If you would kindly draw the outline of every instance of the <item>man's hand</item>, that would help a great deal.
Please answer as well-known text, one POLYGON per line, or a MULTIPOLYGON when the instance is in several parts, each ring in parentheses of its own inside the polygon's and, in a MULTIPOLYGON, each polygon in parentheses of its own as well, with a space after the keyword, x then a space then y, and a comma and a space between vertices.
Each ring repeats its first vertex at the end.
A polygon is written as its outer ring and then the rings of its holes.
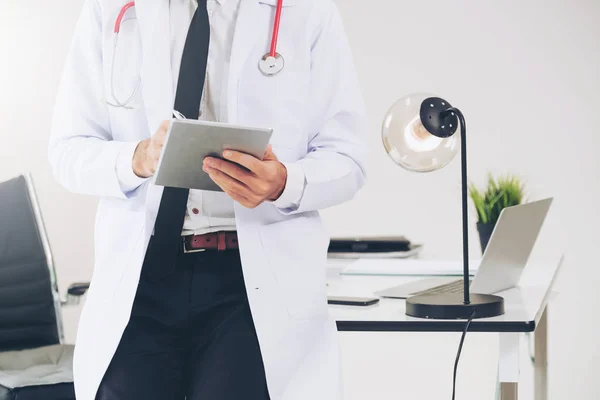
POLYGON ((254 208, 266 201, 276 201, 284 191, 287 180, 287 171, 284 165, 280 163, 269 145, 262 161, 252 156, 234 151, 224 151, 223 156, 227 161, 209 157, 204 160, 204 171, 208 173, 212 180, 232 198, 247 208, 254 208))
POLYGON ((142 178, 147 178, 153 176, 156 170, 161 152, 166 138, 166 134, 170 125, 170 121, 167 120, 162 122, 156 133, 149 139, 147 139, 139 143, 135 151, 132 163, 133 170, 136 175, 142 178))

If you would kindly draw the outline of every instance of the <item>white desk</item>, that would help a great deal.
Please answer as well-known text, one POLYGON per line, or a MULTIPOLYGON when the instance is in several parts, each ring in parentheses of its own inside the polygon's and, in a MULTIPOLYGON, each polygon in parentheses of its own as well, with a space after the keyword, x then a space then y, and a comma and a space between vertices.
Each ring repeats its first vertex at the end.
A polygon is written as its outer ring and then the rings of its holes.
MULTIPOLYGON (((528 265, 528 269, 535 269, 519 287, 499 293, 505 300, 505 314, 499 317, 473 320, 468 332, 495 332, 500 334, 498 377, 500 382, 500 399, 505 400, 518 400, 519 366, 519 334, 525 332, 535 332, 535 400, 547 400, 547 312, 546 307, 553 293, 552 289, 562 262, 562 258, 559 263, 532 266, 528 265)), ((330 314, 337 320, 338 331, 387 332, 395 331, 400 332, 460 332, 464 330, 465 320, 435 320, 419 319, 405 315, 405 300, 381 299, 377 305, 368 307, 330 306, 330 314)), ((389 287, 422 278, 413 276, 349 276, 330 273, 328 294, 332 296, 345 296, 372 297, 374 292, 389 287)))

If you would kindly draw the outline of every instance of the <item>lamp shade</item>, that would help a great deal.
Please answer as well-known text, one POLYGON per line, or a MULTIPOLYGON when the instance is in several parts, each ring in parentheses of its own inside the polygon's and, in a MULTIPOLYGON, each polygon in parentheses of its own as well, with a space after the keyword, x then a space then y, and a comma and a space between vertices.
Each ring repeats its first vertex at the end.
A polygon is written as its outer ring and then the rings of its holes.
POLYGON ((461 156, 461 180, 463 252, 463 293, 426 293, 409 297, 406 301, 405 313, 411 317, 441 319, 462 319, 485 318, 504 314, 504 299, 498 296, 483 294, 475 294, 471 296, 469 282, 468 207, 466 125, 463 113, 445 100, 436 96, 424 93, 418 93, 401 98, 389 110, 383 123, 382 136, 384 146, 388 154, 396 164, 410 171, 427 172, 442 168, 451 162, 460 150, 461 156))
POLYGON ((416 172, 428 172, 443 168, 451 162, 460 150, 460 135, 456 134, 459 122, 453 112, 445 112, 452 107, 448 102, 434 95, 425 93, 419 93, 406 96, 398 100, 389 110, 384 120, 382 131, 383 144, 388 154, 395 163, 408 170, 416 172))

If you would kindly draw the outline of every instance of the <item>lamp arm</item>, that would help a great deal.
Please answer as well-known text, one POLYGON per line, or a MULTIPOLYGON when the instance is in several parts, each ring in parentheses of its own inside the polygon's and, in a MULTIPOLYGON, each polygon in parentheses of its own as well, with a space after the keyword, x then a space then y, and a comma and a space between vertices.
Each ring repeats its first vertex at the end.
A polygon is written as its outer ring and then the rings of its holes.
POLYGON ((469 276, 469 244, 468 230, 469 226, 468 221, 468 192, 467 169, 467 155, 466 132, 466 124, 464 116, 459 109, 453 107, 443 112, 442 118, 449 114, 453 113, 458 117, 461 133, 461 169, 462 191, 462 210, 463 250, 463 267, 464 289, 464 304, 470 304, 470 290, 469 285, 470 281, 469 276))

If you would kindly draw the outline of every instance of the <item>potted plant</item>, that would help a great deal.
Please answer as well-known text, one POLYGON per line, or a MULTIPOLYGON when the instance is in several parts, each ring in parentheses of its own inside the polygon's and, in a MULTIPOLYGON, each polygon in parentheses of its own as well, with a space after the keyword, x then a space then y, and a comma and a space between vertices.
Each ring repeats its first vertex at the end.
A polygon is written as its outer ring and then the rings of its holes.
POLYGON ((484 252, 501 212, 504 208, 521 204, 524 198, 524 186, 520 178, 510 175, 503 176, 496 179, 490 174, 488 180, 487 186, 484 190, 480 190, 472 183, 468 191, 477 211, 478 219, 477 227, 479 235, 482 252, 484 252))

